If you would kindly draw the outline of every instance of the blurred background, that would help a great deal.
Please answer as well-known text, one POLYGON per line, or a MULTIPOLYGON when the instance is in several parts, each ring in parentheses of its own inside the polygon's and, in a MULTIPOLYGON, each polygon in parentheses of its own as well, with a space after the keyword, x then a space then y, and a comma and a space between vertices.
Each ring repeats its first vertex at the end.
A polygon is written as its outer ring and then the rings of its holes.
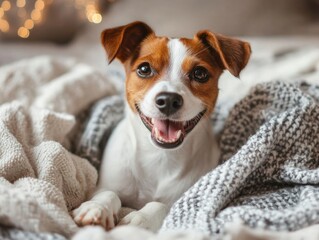
POLYGON ((319 44, 319 0, 185 0, 64 0, 0 0, 0 66, 20 59, 41 55, 49 55, 67 57, 73 57, 81 61, 86 62, 100 69, 105 68, 105 56, 99 41, 100 33, 103 29, 128 23, 137 20, 144 21, 154 28, 159 35, 192 37, 198 30, 206 29, 232 36, 241 36, 251 41, 263 39, 263 44, 280 42, 281 45, 292 44, 319 44))

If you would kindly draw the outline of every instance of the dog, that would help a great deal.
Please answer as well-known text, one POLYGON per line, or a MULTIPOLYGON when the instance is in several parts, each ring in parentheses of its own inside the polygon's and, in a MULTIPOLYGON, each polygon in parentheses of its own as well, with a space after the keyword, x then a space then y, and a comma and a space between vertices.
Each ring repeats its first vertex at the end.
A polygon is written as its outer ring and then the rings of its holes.
POLYGON ((152 28, 142 22, 135 22, 122 26, 104 30, 101 35, 101 40, 106 52, 109 63, 116 59, 120 60, 124 66, 126 73, 126 98, 125 117, 114 130, 105 148, 100 173, 99 183, 96 191, 89 201, 83 203, 76 209, 72 211, 73 218, 78 225, 100 225, 108 230, 113 228, 117 223, 117 215, 122 205, 138 210, 130 213, 117 224, 122 225, 127 224, 136 225, 154 231, 159 229, 172 204, 202 176, 218 165, 219 150, 211 129, 210 116, 214 108, 218 94, 218 80, 223 71, 227 70, 233 75, 237 77, 248 62, 251 52, 249 43, 214 33, 206 30, 198 32, 193 39, 183 38, 172 38, 156 36, 152 28))

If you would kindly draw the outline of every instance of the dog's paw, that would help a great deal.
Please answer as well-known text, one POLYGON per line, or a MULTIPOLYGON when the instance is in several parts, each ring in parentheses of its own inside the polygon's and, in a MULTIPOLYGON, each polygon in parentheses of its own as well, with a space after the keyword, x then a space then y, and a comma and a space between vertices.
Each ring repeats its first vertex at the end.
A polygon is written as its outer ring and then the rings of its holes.
POLYGON ((71 213, 75 222, 80 226, 93 225, 98 225, 102 226, 106 229, 108 230, 114 228, 115 225, 113 212, 106 206, 94 201, 88 201, 83 203, 78 207, 79 208, 73 210, 71 213))
POLYGON ((139 211, 133 211, 127 215, 120 221, 118 225, 131 225, 140 227, 145 229, 149 229, 151 224, 150 220, 149 220, 147 215, 139 211))

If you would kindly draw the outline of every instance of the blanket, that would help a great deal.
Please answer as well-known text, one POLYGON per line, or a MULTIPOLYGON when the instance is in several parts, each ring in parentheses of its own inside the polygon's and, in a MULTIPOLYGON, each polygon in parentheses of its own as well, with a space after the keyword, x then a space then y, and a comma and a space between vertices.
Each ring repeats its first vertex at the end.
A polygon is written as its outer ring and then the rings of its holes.
POLYGON ((214 235, 224 234, 225 224, 239 220, 251 228, 259 228, 280 231, 295 231, 302 228, 319 223, 319 86, 303 84, 299 85, 293 85, 280 82, 257 85, 250 94, 236 105, 230 112, 221 135, 220 145, 222 154, 220 165, 197 182, 172 208, 164 223, 162 231, 176 229, 194 229, 214 235))
MULTIPOLYGON (((258 85, 242 100, 233 107, 228 116, 224 116, 219 105, 211 117, 213 125, 217 126, 226 118, 220 137, 220 145, 222 154, 220 166, 213 170, 201 179, 176 202, 165 220, 160 233, 174 230, 178 231, 185 230, 182 234, 186 239, 195 233, 186 234, 190 229, 204 233, 195 239, 210 239, 214 235, 214 239, 224 239, 228 236, 235 237, 234 229, 243 235, 237 239, 250 237, 254 239, 260 236, 267 236, 271 239, 289 238, 294 234, 275 234, 264 230, 289 231, 296 231, 319 223, 319 113, 319 85, 310 85, 306 83, 300 83, 290 84, 282 82, 272 82, 258 85), (229 225, 237 222, 241 223, 230 228, 229 225), (264 229, 263 233, 250 229, 264 229)), ((119 96, 104 99, 98 102, 94 108, 82 140, 82 151, 91 149, 91 161, 95 164, 99 164, 96 157, 101 155, 101 148, 92 146, 103 139, 103 133, 108 133, 110 128, 122 115, 123 102, 119 96), (106 116, 104 112, 113 113, 106 116)), ((319 226, 314 226, 300 233, 293 233, 297 236, 319 237, 319 226)), ((156 236, 149 234, 148 238, 165 239, 162 235, 156 236)), ((114 236, 105 234, 105 238, 116 239, 117 231, 114 236)), ((135 233, 141 237, 145 233, 135 229, 135 233)), ((169 239, 175 239, 176 235, 172 234, 169 239)), ((75 239, 85 239, 78 235, 75 239)), ((121 239, 126 239, 120 232, 121 239)), ((95 232, 91 229, 87 232, 95 232)))
MULTIPOLYGON (((264 206, 262 200, 268 200, 264 187, 260 200, 250 201, 255 189, 251 185, 251 195, 240 177, 237 186, 226 186, 217 181, 219 187, 224 186, 229 193, 235 192, 229 195, 222 194, 217 209, 204 200, 213 190, 210 177, 215 170, 203 178, 174 205, 159 235, 137 229, 122 227, 108 233, 97 227, 86 228, 80 231, 67 212, 89 198, 97 180, 97 172, 103 147, 111 130, 123 115, 123 101, 121 96, 113 95, 123 88, 123 74, 118 72, 112 75, 105 76, 88 66, 69 59, 59 59, 48 57, 39 57, 0 67, 0 130, 0 147, 0 226, 0 239, 61 239, 70 238, 74 233, 78 232, 74 239, 115 239, 126 239, 130 236, 139 239, 177 239, 181 236, 185 239, 215 239, 224 233, 232 235, 225 239, 256 239, 261 236, 267 239, 279 239, 283 236, 291 236, 284 233, 278 235, 273 232, 256 231, 250 228, 250 222, 239 213, 231 220, 242 219, 236 226, 227 227, 228 217, 233 215, 227 214, 228 204, 231 210, 247 205, 248 213, 253 216, 254 201, 264 206), (243 189, 247 191, 247 199, 238 200, 243 189), (207 190, 201 183, 204 178, 208 181, 207 190), (190 205, 189 211, 183 211, 188 200, 190 205), (190 232, 184 229, 191 226, 197 232, 190 232), (80 124, 88 115, 87 124, 80 124), (206 218, 207 224, 200 227, 206 218), (195 189, 199 186, 203 186, 199 191, 195 189), (192 194, 197 191, 195 199, 192 194), (194 201, 200 205, 193 205, 194 201), (183 231, 176 232, 177 228, 183 231)), ((262 82, 282 78, 283 70, 291 70, 285 79, 294 79, 300 75, 316 84, 318 73, 316 65, 319 60, 319 54, 318 50, 302 50, 269 57, 279 60, 272 64, 268 61, 261 63, 260 59, 251 64, 252 68, 242 74, 243 84, 239 89, 239 81, 232 79, 221 79, 219 101, 212 122, 216 131, 226 136, 228 126, 232 126, 228 117, 229 110, 248 92, 251 86, 257 83, 257 76, 262 73, 262 82), (227 84, 234 88, 224 88, 227 84), (296 65, 287 64, 287 60, 296 65), (275 67, 277 71, 269 71, 275 67), (266 77, 265 72, 271 73, 266 77), (236 97, 233 93, 236 88, 236 97)), ((224 147, 223 162, 216 171, 236 157, 238 151, 243 153, 241 148, 254 141, 248 140, 262 129, 264 122, 259 122, 249 136, 233 136, 227 140, 237 149, 224 147)), ((302 237, 317 234, 319 229, 315 226, 300 230, 296 236, 302 237)), ((311 91, 317 92, 312 86, 305 88, 305 98, 312 102, 316 99, 311 91)), ((291 182, 291 187, 296 186, 315 187, 316 183, 310 184, 305 181, 303 184, 291 182)), ((294 225, 296 229, 316 222, 308 219, 304 225, 294 225)), ((280 224, 275 223, 263 226, 269 229, 280 224)), ((287 85, 300 91, 304 87, 287 85)), ((275 185, 273 179, 268 179, 270 186, 275 185)), ((252 168, 250 173, 247 178, 253 177, 252 168)), ((249 163, 255 163, 248 155, 249 163)), ((278 182, 278 192, 280 189, 280 182, 278 182)), ((277 168, 277 172, 285 171, 277 168)))
MULTIPOLYGON (((69 152, 72 145, 72 132, 76 125, 76 117, 98 99, 115 93, 113 85, 101 74, 86 65, 80 64, 72 60, 58 59, 53 59, 49 57, 40 57, 29 60, 24 60, 1 68, 0 73, 0 201, 0 225, 17 228, 12 233, 7 229, 1 233, 5 236, 25 236, 32 237, 26 232, 19 232, 19 229, 39 233, 44 232, 57 233, 66 237, 71 237, 79 229, 69 214, 70 210, 78 206, 87 199, 95 187, 97 180, 97 171, 87 160, 69 152)), ((42 239, 46 239, 44 234, 42 239)), ((62 236, 56 238, 61 239, 62 236)))

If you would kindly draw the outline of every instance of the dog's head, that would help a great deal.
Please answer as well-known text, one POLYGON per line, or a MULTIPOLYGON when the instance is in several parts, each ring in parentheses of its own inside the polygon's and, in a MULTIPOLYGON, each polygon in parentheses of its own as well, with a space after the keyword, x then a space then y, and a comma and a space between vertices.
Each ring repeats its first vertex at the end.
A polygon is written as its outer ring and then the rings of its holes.
POLYGON ((247 64, 250 54, 250 45, 246 42, 216 34, 208 31, 201 31, 196 34, 193 39, 160 37, 155 35, 152 29, 143 22, 134 22, 127 25, 105 30, 101 34, 102 43, 107 53, 109 62, 116 58, 123 63, 127 73, 126 88, 126 95, 128 103, 133 112, 139 115, 146 128, 150 130, 153 142, 158 146, 164 148, 175 148, 181 144, 189 132, 191 132, 202 118, 209 116, 213 109, 218 95, 218 79, 225 68, 236 77, 247 64))

